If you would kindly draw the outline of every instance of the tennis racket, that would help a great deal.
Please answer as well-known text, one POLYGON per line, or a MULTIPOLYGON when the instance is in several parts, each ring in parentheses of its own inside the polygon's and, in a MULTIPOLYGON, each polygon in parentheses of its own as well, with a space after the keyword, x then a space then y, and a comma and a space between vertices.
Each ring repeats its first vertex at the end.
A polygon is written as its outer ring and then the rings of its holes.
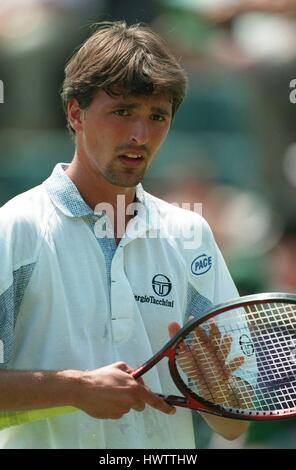
POLYGON ((133 377, 137 379, 166 357, 168 361, 171 377, 183 396, 161 395, 170 404, 225 417, 249 420, 270 420, 294 417, 296 413, 296 295, 275 293, 247 296, 216 306, 200 319, 194 319, 189 322, 156 354, 140 367, 132 372, 133 377))

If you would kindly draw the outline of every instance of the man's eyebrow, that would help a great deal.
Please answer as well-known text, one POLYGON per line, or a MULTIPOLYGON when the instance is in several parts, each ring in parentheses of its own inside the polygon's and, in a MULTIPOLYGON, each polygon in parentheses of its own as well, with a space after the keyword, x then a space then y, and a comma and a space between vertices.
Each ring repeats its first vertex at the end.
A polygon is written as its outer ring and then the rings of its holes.
MULTIPOLYGON (((127 109, 136 109, 140 107, 141 105, 137 103, 129 103, 123 102, 119 102, 115 104, 114 107, 119 108, 121 107, 127 109)), ((160 114, 167 117, 171 117, 171 113, 167 110, 161 107, 157 106, 153 106, 150 110, 154 113, 160 114)))
POLYGON ((171 117, 171 113, 165 109, 160 107, 152 107, 151 110, 156 113, 160 114, 167 117, 171 117))

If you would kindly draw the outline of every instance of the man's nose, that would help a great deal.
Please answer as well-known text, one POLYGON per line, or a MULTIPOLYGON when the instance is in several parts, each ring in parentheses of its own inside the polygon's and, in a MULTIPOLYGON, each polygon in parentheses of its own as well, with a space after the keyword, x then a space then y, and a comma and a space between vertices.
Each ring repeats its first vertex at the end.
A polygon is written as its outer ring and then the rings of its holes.
POLYGON ((146 120, 142 119, 137 119, 133 124, 131 129, 130 136, 130 141, 139 144, 137 145, 142 145, 147 143, 148 139, 148 126, 146 120))

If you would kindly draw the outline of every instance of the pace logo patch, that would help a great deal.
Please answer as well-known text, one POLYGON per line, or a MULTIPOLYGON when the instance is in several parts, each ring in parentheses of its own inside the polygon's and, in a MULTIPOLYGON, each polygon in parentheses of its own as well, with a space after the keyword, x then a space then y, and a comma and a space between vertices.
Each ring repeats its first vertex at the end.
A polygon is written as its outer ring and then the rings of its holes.
POLYGON ((194 259, 191 265, 191 272, 195 275, 200 275, 204 274, 210 270, 212 266, 212 256, 208 256, 207 254, 203 254, 194 259))

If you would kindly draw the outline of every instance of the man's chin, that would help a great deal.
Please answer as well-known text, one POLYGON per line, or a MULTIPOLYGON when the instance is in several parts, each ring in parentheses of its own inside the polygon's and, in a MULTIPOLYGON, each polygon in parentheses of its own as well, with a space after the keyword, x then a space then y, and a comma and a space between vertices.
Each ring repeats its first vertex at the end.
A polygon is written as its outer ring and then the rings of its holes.
POLYGON ((115 186, 123 188, 132 188, 136 186, 141 182, 142 182, 144 175, 136 175, 138 176, 132 175, 126 175, 122 176, 110 177, 107 178, 109 182, 115 186))
POLYGON ((119 181, 115 183, 113 183, 115 186, 123 188, 133 188, 137 186, 142 180, 142 178, 136 180, 130 181, 123 180, 125 181, 119 181))

